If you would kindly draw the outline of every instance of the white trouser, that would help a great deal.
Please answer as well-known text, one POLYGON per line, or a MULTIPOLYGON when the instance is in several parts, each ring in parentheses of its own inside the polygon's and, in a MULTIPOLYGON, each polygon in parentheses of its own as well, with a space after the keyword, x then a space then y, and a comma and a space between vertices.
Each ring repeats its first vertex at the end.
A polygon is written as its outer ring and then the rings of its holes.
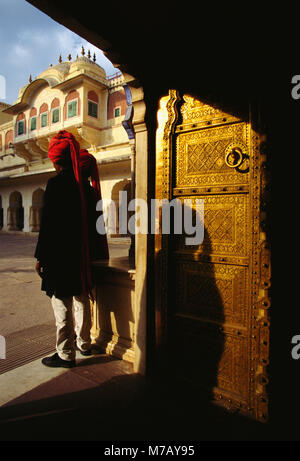
POLYGON ((53 294, 51 301, 54 313, 56 324, 56 349, 58 354, 61 359, 70 361, 75 359, 75 350, 74 331, 76 334, 76 339, 77 347, 83 351, 90 349, 91 345, 90 331, 91 327, 91 317, 90 302, 88 297, 84 295, 71 297, 62 299, 58 299, 53 294))

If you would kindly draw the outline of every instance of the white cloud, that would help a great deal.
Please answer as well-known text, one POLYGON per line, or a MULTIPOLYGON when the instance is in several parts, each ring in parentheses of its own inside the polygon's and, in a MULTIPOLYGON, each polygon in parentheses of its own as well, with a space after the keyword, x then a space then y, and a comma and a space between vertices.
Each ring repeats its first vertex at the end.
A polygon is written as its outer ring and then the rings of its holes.
POLYGON ((43 46, 48 43, 49 43, 49 37, 47 33, 45 33, 45 30, 28 28, 29 29, 24 29, 19 31, 17 35, 17 39, 21 42, 31 43, 33 47, 34 46, 39 46, 39 47, 43 46))
POLYGON ((74 33, 57 23, 24 0, 1 1, 0 29, 0 74, 4 76, 6 81, 6 97, 5 102, 12 103, 16 100, 21 87, 28 82, 29 74, 34 78, 50 66, 58 63, 60 53, 64 62, 70 53, 73 61, 77 54, 81 57, 81 49, 83 45, 87 53, 90 48, 91 55, 96 54, 96 62, 110 75, 117 71, 109 60, 104 56, 103 52, 74 33))
POLYGON ((24 46, 24 45, 17 43, 12 46, 12 50, 11 54, 9 58, 11 62, 17 64, 18 66, 24 61, 30 58, 30 53, 29 49, 24 46))
POLYGON ((55 44, 55 48, 65 55, 66 54, 71 53, 76 45, 76 37, 70 30, 66 29, 58 29, 54 32, 53 37, 53 41, 55 44))

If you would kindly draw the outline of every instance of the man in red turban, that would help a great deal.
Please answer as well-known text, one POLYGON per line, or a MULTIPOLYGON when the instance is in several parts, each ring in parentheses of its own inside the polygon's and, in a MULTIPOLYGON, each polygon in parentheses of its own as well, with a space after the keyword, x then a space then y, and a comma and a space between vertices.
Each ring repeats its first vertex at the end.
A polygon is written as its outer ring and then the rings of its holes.
POLYGON ((95 198, 86 192, 85 181, 82 176, 80 164, 80 146, 72 134, 66 131, 61 131, 50 140, 48 155, 56 168, 57 175, 48 181, 45 193, 40 230, 35 255, 37 260, 36 269, 42 280, 42 289, 51 299, 55 317, 57 330, 56 341, 56 352, 53 356, 44 358, 42 362, 45 366, 70 368, 76 365, 75 358, 75 351, 74 330, 76 334, 76 345, 83 355, 91 355, 91 345, 90 330, 91 326, 90 307, 90 298, 93 298, 93 284, 91 272, 91 261, 94 257, 95 244, 90 245, 89 237, 92 233, 90 227, 96 227, 95 216, 95 198))

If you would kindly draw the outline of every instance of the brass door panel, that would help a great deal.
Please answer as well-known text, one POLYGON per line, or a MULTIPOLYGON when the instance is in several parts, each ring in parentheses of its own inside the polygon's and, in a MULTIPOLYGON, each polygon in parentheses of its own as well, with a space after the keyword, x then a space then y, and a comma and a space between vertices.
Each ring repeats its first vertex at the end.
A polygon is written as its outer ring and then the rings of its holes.
POLYGON ((249 142, 248 138, 249 126, 245 123, 235 123, 222 126, 212 127, 186 133, 178 134, 177 140, 176 159, 176 187, 179 188, 188 186, 199 187, 213 187, 221 185, 225 187, 229 185, 246 185, 249 181, 249 150, 248 146, 249 142), (233 148, 238 148, 242 153, 243 158, 241 164, 235 169, 228 167, 226 160, 233 148))
POLYGON ((157 345, 167 344, 168 352, 176 357, 176 369, 179 375, 206 389, 210 398, 217 400, 227 407, 237 409, 261 421, 266 421, 268 416, 267 381, 267 367, 269 360, 269 318, 270 256, 267 239, 262 225, 265 218, 262 203, 266 178, 263 173, 265 155, 261 147, 264 141, 264 135, 255 131, 253 110, 243 117, 200 101, 188 95, 181 96, 174 90, 170 90, 169 95, 161 99, 158 121, 156 152, 156 199, 179 199, 184 206, 191 206, 194 210, 197 198, 204 201, 204 241, 197 245, 188 245, 185 240, 186 235, 162 235, 161 214, 158 220, 159 232, 155 238, 156 306, 157 345))
POLYGON ((203 243, 196 245, 186 245, 186 234, 179 234, 174 236, 175 245, 175 252, 183 254, 186 253, 192 253, 194 257, 198 255, 207 255, 214 256, 214 261, 224 261, 241 264, 248 264, 249 256, 249 235, 250 231, 249 212, 249 194, 231 194, 223 195, 218 194, 214 195, 181 196, 176 198, 184 204, 185 199, 190 200, 193 210, 195 210, 195 198, 204 200, 204 224, 205 230, 203 243))
POLYGON ((176 265, 176 304, 175 313, 190 315, 204 321, 218 322, 221 325, 227 324, 236 329, 240 332, 247 327, 249 310, 248 299, 249 272, 247 267, 206 263, 186 262, 178 261, 176 265))
MULTIPOLYGON (((250 339, 247 334, 247 330, 249 310, 247 291, 248 293, 249 274, 248 267, 217 264, 178 261, 176 265, 176 277, 175 282, 176 290, 173 326, 177 333, 179 347, 181 348, 181 338, 185 336, 186 345, 183 349, 185 353, 190 355, 192 368, 199 366, 202 375, 211 375, 210 390, 216 399, 225 391, 226 395, 239 406, 240 401, 244 406, 247 393, 247 384, 250 378, 249 373, 247 349, 249 349, 250 339)), ((188 376, 188 369, 184 374, 188 376)))

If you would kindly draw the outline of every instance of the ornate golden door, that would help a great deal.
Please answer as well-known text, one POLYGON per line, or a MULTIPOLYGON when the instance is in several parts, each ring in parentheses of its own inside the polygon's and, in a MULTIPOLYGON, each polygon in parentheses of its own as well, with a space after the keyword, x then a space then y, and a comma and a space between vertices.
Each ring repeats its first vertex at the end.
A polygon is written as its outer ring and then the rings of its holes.
POLYGON ((266 180, 265 173, 264 136, 259 131, 248 106, 242 116, 200 101, 188 95, 179 96, 176 90, 170 90, 169 95, 160 99, 156 147, 156 199, 179 200, 183 205, 188 198, 193 209, 196 199, 204 199, 204 240, 198 245, 187 245, 184 234, 165 235, 162 231, 162 212, 158 216, 158 231, 155 238, 156 310, 157 344, 165 346, 178 375, 207 390, 211 399, 217 400, 227 408, 236 409, 258 420, 266 421, 268 417, 267 376, 267 367, 269 359, 269 309, 268 289, 270 285, 270 256, 263 225, 265 218, 263 208, 263 197, 266 180))

